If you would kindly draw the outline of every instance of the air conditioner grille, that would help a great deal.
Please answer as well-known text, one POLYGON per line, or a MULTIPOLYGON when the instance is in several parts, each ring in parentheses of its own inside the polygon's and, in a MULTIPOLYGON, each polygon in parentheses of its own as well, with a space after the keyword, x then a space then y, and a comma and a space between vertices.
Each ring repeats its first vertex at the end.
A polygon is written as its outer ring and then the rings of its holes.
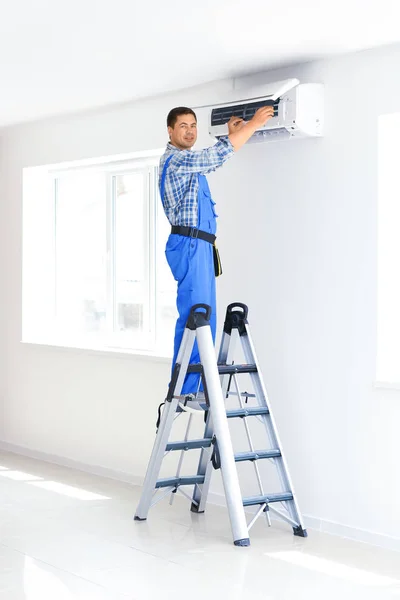
POLYGON ((211 114, 211 126, 217 126, 225 124, 229 121, 232 116, 240 117, 246 121, 250 120, 254 115, 258 108, 265 106, 274 106, 274 116, 278 116, 278 111, 279 99, 275 100, 264 100, 242 104, 213 108, 211 114))

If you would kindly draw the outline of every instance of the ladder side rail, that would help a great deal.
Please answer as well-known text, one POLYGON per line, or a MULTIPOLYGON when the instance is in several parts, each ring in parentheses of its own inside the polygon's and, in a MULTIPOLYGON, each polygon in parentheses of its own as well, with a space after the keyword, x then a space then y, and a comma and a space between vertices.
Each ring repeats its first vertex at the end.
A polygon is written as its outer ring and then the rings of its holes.
POLYGON ((264 416, 264 422, 272 447, 279 448, 281 453, 280 457, 274 460, 284 491, 291 491, 294 500, 285 502, 286 508, 294 521, 298 522, 304 530, 301 514, 289 472, 286 459, 284 454, 277 430, 276 424, 270 406, 267 393, 259 367, 258 360, 255 351, 248 325, 246 325, 247 336, 243 336, 243 346, 246 359, 257 365, 257 373, 250 374, 259 403, 263 406, 268 406, 269 414, 264 416))
POLYGON ((160 423, 151 455, 148 465, 140 499, 135 515, 135 520, 146 520, 151 504, 152 496, 154 491, 164 456, 165 451, 175 417, 178 400, 176 396, 180 394, 188 366, 195 339, 195 331, 185 328, 175 367, 175 374, 179 373, 174 383, 174 375, 172 378, 160 423))
POLYGON ((221 462, 221 471, 233 536, 234 544, 240 546, 246 546, 250 544, 247 525, 235 461, 226 412, 225 403, 220 383, 217 363, 215 359, 215 353, 210 326, 199 326, 196 333, 200 357, 208 392, 213 421, 213 425, 218 445, 221 462))
MULTIPOLYGON (((211 459, 212 447, 210 448, 202 448, 200 455, 197 472, 197 475, 204 476, 204 483, 196 485, 193 492, 191 510, 193 512, 201 513, 204 512, 207 500, 213 467, 212 466, 211 459)), ((209 410, 207 415, 204 433, 204 439, 212 438, 214 432, 213 427, 211 411, 209 410)))

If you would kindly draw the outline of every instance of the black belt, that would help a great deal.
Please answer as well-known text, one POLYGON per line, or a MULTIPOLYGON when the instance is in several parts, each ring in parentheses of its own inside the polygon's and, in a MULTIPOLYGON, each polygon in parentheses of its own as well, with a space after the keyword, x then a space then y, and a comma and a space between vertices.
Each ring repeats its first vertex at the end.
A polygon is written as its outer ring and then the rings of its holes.
POLYGON ((206 241, 210 243, 210 244, 214 244, 216 240, 216 236, 214 235, 198 229, 186 226, 171 226, 171 234, 177 234, 188 237, 198 238, 206 241))

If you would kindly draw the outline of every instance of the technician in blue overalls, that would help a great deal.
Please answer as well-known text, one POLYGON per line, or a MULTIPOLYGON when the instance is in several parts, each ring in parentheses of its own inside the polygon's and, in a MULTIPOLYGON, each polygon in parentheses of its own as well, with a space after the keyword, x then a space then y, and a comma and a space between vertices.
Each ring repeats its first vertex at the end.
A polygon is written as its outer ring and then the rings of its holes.
MULTIPOLYGON (((167 126, 170 140, 160 161, 160 193, 166 215, 172 227, 166 246, 166 257, 174 277, 178 284, 177 299, 177 307, 179 315, 176 325, 172 368, 174 367, 188 316, 192 305, 201 303, 210 305, 212 310, 210 323, 214 343, 216 328, 216 296, 213 248, 216 232, 216 220, 215 203, 212 199, 205 174, 212 172, 223 165, 253 134, 260 127, 273 116, 273 107, 261 107, 251 120, 245 123, 241 118, 232 117, 228 124, 229 136, 220 139, 213 147, 198 151, 191 150, 197 139, 197 118, 192 109, 185 107, 171 109, 167 118, 167 126)), ((193 373, 186 377, 182 391, 184 395, 197 393, 199 385, 199 375, 193 373)), ((190 359, 190 363, 200 362, 196 343, 190 359)))

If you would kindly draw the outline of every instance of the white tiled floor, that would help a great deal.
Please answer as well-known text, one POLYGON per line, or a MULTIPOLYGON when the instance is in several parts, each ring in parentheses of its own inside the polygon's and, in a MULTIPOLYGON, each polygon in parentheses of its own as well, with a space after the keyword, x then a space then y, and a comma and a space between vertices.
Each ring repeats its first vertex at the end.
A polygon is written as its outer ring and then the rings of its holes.
POLYGON ((294 538, 289 527, 275 522, 269 530, 263 522, 258 522, 251 531, 251 548, 235 548, 231 542, 229 524, 225 509, 210 505, 204 515, 191 514, 186 500, 177 498, 172 508, 165 500, 153 508, 147 522, 135 523, 132 518, 139 495, 139 488, 7 453, 0 453, 0 600, 120 600, 124 599, 148 600, 153 598, 203 600, 207 598, 262 600, 384 600, 400 598, 400 554, 311 531, 308 539, 294 538))

